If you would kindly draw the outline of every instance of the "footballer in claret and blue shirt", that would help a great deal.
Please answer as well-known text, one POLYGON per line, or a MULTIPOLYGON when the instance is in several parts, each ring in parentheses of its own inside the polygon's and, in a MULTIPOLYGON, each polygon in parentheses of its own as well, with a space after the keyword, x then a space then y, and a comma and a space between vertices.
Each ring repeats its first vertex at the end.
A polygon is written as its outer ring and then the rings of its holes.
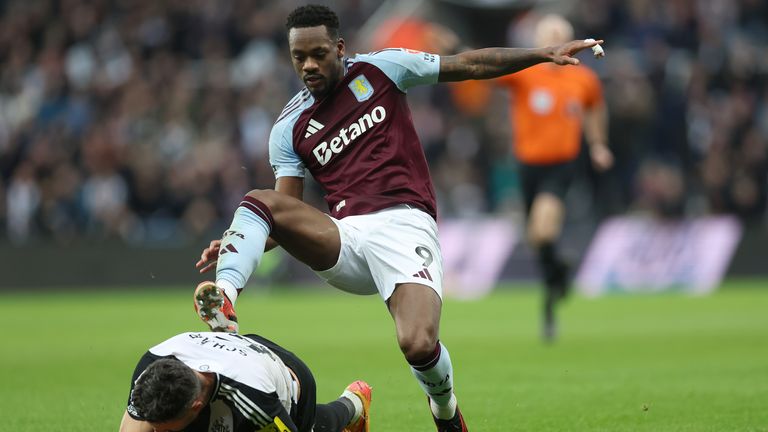
POLYGON ((440 59, 438 55, 403 49, 388 49, 344 60, 345 76, 323 100, 317 100, 305 88, 289 102, 277 120, 270 137, 270 161, 277 176, 304 177, 306 168, 327 193, 326 200, 332 215, 337 218, 353 215, 369 213, 399 204, 411 204, 436 218, 436 200, 424 154, 413 124, 406 98, 407 89, 415 85, 437 83, 440 59))
POLYGON ((401 49, 388 49, 347 59, 337 15, 326 6, 309 5, 296 8, 285 21, 293 68, 306 87, 291 100, 277 119, 269 139, 270 162, 276 174, 275 190, 252 190, 244 197, 222 239, 210 242, 197 264, 203 273, 216 266, 216 280, 199 284, 195 291, 197 314, 215 331, 236 331, 239 326, 233 305, 265 251, 279 245, 334 287, 357 294, 379 294, 396 324, 398 344, 417 382, 428 397, 429 407, 438 432, 468 432, 454 392, 452 360, 439 334, 442 299, 443 264, 437 232, 435 195, 424 154, 406 100, 407 89, 416 85, 500 77, 545 61, 563 65, 579 63, 572 55, 603 41, 573 41, 557 46, 530 49, 516 48, 487 48, 443 56, 401 49), (303 202, 304 179, 307 169, 324 190, 331 217, 303 202))

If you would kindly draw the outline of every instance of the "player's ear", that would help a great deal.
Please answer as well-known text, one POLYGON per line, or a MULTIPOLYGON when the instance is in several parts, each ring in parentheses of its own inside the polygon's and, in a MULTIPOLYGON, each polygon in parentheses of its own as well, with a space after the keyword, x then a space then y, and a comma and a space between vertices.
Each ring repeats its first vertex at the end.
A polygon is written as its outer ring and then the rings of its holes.
POLYGON ((337 57, 339 58, 343 58, 345 54, 345 42, 343 38, 339 38, 337 42, 337 57))
POLYGON ((191 408, 194 412, 199 412, 204 408, 206 404, 205 401, 199 400, 201 399, 197 399, 193 401, 191 408))

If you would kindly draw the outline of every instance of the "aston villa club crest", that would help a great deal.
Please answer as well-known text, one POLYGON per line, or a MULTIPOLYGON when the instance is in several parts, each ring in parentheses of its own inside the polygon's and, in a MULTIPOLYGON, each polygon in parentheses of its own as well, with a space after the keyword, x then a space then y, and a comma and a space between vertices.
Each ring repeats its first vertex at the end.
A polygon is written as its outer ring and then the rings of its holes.
POLYGON ((367 100, 373 95, 374 91, 372 86, 365 76, 361 74, 355 78, 350 82, 348 86, 355 96, 359 103, 367 100))

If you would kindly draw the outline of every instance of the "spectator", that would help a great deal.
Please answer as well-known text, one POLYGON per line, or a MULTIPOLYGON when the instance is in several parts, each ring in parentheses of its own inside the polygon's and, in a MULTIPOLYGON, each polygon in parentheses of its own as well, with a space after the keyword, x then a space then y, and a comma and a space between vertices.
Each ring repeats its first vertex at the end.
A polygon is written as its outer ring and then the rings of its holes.
MULTIPOLYGON (((0 195, 0 231, 5 238, 21 244, 39 237, 65 242, 91 237, 117 237, 131 242, 190 241, 219 229, 220 218, 231 213, 234 198, 247 188, 270 188, 273 180, 266 158, 266 134, 281 107, 276 105, 296 92, 300 84, 290 77, 282 34, 282 17, 299 2, 234 0, 214 9, 207 3, 137 1, 125 2, 43 0, 35 2, 8 0, 0 4, 0 195), (240 161, 241 172, 227 172, 224 168, 233 158, 240 161)), ((755 0, 691 2, 623 2, 616 0, 579 1, 569 17, 578 35, 604 37, 608 54, 604 62, 581 59, 597 69, 604 83, 619 182, 599 200, 605 211, 618 212, 653 203, 642 190, 644 167, 659 163, 679 173, 682 190, 680 212, 730 212, 752 223, 765 223, 767 209, 768 89, 762 53, 768 44, 768 5, 755 0)), ((432 169, 443 217, 472 215, 503 209, 504 195, 494 178, 507 140, 498 110, 506 109, 494 100, 474 108, 459 107, 444 88, 421 89, 410 97, 432 169)), ((335 5, 347 21, 362 23, 375 12, 376 3, 345 0, 335 5)), ((461 34, 463 40, 488 39, 486 23, 469 23, 466 28, 478 34, 461 34)), ((514 21, 512 36, 526 35, 524 19, 514 21)), ((322 202, 315 188, 307 188, 309 202, 322 202)), ((352 32, 344 36, 352 42, 372 39, 352 32)))

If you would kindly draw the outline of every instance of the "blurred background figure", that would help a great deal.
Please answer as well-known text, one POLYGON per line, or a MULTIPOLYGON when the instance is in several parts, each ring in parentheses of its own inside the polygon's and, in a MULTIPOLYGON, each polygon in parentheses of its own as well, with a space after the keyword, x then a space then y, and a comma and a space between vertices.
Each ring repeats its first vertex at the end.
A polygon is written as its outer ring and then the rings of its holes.
MULTIPOLYGON (((282 28, 286 13, 303 2, 234 0, 215 4, 201 1, 9 0, 0 2, 0 258, 15 270, 2 282, 11 286, 57 283, 83 284, 82 274, 66 271, 72 263, 51 259, 49 271, 41 272, 24 263, 38 262, 53 245, 65 247, 73 262, 103 263, 103 273, 90 272, 91 283, 192 283, 196 275, 192 266, 198 247, 225 230, 227 217, 247 190, 274 186, 266 154, 269 129, 285 102, 302 84, 291 77, 282 28), (107 267, 129 255, 144 271, 107 267), (161 271, 150 266, 160 260, 174 264, 161 271)), ((457 49, 444 30, 470 46, 533 46, 537 21, 549 13, 558 13, 571 23, 576 38, 597 37, 605 39, 606 58, 598 61, 587 54, 580 56, 583 65, 594 70, 602 84, 609 127, 607 139, 614 157, 614 168, 598 175, 585 149, 574 159, 574 181, 565 196, 560 252, 577 266, 597 229, 607 217, 640 214, 667 220, 685 220, 713 215, 733 216, 746 230, 730 270, 744 275, 765 273, 758 259, 768 242, 768 96, 764 55, 768 42, 768 3, 752 0, 676 1, 672 2, 600 0, 539 2, 531 1, 340 1, 328 2, 348 25, 344 35, 352 52, 364 52, 392 44, 436 52, 457 49)), ((509 152, 521 126, 508 118, 519 98, 498 87, 471 83, 460 86, 423 87, 410 92, 409 103, 434 178, 441 220, 511 219, 524 232, 523 170, 509 152)), ((518 243, 499 274, 503 280, 537 279, 538 251, 518 243)), ((275 269, 300 280, 303 273, 282 262, 275 269)), ((322 208, 322 196, 310 186, 305 197, 322 208)))
MULTIPOLYGON (((613 156, 607 145, 607 115, 599 79, 593 71, 581 65, 557 69, 548 64, 540 64, 533 67, 499 79, 499 83, 510 88, 511 93, 510 116, 513 131, 512 142, 515 156, 519 162, 518 169, 527 220, 527 239, 537 255, 539 267, 545 288, 543 323, 543 336, 545 340, 553 340, 555 336, 555 304, 566 296, 570 282, 570 265, 561 257, 557 245, 565 218, 565 197, 577 174, 577 161, 581 148, 582 126, 585 134, 589 158, 595 169, 601 173, 613 165, 613 156)), ((571 24, 561 16, 549 13, 540 19, 534 29, 534 43, 536 47, 554 46, 573 39, 574 33, 571 24)))

